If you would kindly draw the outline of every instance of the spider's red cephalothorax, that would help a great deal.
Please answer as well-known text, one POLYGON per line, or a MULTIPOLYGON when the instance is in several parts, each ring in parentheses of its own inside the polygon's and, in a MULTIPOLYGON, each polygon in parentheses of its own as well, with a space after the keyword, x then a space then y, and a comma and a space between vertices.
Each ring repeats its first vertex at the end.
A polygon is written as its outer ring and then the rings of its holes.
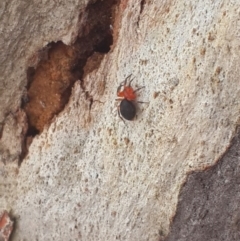
POLYGON ((131 83, 133 80, 132 78, 127 85, 127 81, 130 77, 132 75, 129 75, 119 86, 117 89, 117 96, 120 98, 117 100, 121 100, 121 102, 118 108, 118 113, 121 119, 121 116, 127 120, 133 120, 136 115, 136 107, 134 101, 136 98, 136 91, 137 91, 145 87, 141 87, 135 90, 131 87, 131 83))
POLYGON ((133 89, 130 85, 130 82, 128 87, 125 82, 124 84, 122 84, 118 87, 118 91, 117 93, 118 97, 120 97, 128 100, 131 101, 136 99, 136 95, 134 90, 133 89), (122 89, 123 86, 123 90, 121 92, 120 89, 122 89))

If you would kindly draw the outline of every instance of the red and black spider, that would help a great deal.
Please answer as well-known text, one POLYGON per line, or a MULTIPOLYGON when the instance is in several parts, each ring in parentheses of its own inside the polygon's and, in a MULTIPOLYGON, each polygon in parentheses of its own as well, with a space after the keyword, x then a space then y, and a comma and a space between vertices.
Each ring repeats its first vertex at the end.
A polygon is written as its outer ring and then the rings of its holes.
MULTIPOLYGON (((122 119, 122 117, 127 120, 133 120, 136 115, 136 103, 135 105, 136 97, 136 92, 143 88, 144 88, 144 86, 139 88, 135 90, 131 87, 131 81, 132 83, 133 79, 130 80, 128 84, 127 85, 127 80, 131 78, 129 77, 132 75, 129 75, 119 86, 117 89, 117 96, 120 98, 116 100, 121 100, 121 102, 119 106, 118 107, 118 113, 121 119, 122 119)), ((140 103, 144 103, 146 102, 136 101, 140 103)))

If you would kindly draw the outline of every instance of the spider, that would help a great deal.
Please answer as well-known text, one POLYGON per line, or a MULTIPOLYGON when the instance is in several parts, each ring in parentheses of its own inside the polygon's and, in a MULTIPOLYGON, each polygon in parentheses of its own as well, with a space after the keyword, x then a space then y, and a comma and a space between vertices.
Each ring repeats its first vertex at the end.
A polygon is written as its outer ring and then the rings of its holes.
MULTIPOLYGON (((133 79, 130 80, 128 84, 127 83, 128 79, 130 79, 131 75, 129 75, 119 86, 117 89, 117 96, 120 98, 116 100, 121 100, 121 102, 119 106, 118 107, 118 113, 120 118, 122 119, 122 117, 127 120, 133 120, 136 115, 136 107, 135 103, 136 97, 136 92, 143 88, 144 88, 144 86, 140 87, 139 88, 135 90, 131 87, 131 81, 132 83, 133 79)), ((136 101, 139 103, 144 103, 146 102, 136 101)))

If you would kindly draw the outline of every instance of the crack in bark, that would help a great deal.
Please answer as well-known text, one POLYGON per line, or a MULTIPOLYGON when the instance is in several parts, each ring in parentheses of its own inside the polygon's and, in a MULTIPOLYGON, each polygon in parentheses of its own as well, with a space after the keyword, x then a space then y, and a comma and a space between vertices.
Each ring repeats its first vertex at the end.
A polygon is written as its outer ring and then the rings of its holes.
MULTIPOLYGON (((90 110, 94 99, 85 89, 83 80, 85 75, 99 66, 104 54, 108 53, 113 42, 112 29, 111 30, 115 16, 115 8, 119 5, 119 0, 114 0, 104 1, 99 0, 88 3, 83 16, 87 16, 80 27, 78 36, 74 44, 70 46, 65 45, 60 41, 56 43, 51 43, 44 47, 44 56, 35 69, 30 66, 27 71, 27 76, 28 80, 27 87, 27 93, 23 94, 22 99, 21 107, 26 112, 28 120, 28 126, 27 135, 23 149, 23 153, 20 159, 23 160, 27 153, 27 139, 32 138, 36 135, 41 133, 44 127, 51 122, 51 119, 62 111, 69 100, 72 87, 77 80, 80 80, 82 89, 85 91, 86 97, 89 101, 89 108, 90 110), (94 53, 98 53, 100 57, 95 61, 88 63, 88 68, 85 67, 89 59, 94 53)), ((79 21, 81 20, 82 15, 81 13, 79 21)), ((39 54, 43 51, 38 51, 39 54)))

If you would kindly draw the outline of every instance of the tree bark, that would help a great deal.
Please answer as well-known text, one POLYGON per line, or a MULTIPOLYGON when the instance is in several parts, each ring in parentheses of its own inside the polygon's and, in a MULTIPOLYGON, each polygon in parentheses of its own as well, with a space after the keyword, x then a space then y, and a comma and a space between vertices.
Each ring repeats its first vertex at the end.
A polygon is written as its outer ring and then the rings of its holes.
MULTIPOLYGON (((12 240, 164 240, 171 240, 170 230, 179 232, 182 227, 170 228, 171 220, 187 220, 178 213, 189 208, 181 205, 178 199, 196 195, 191 188, 184 189, 183 185, 189 181, 188 174, 198 171, 206 172, 211 166, 218 165, 218 161, 228 149, 239 125, 240 103, 239 66, 240 62, 239 45, 239 13, 240 3, 236 1, 160 1, 88 1, 75 0, 68 2, 34 2, 30 4, 15 0, 3 0, 0 17, 1 74, 0 81, 0 209, 9 210, 16 223, 12 240), (122 121, 118 114, 117 88, 130 74, 132 79, 131 85, 134 90, 144 86, 137 94, 135 104, 137 113, 133 121, 122 121), (188 195, 178 195, 185 189, 188 195)), ((200 240, 194 229, 188 236, 184 236, 186 232, 182 231, 180 240, 200 240)), ((210 234, 205 240, 214 240, 214 235, 210 234)), ((239 232, 237 228, 231 231, 233 236, 239 232)), ((221 239, 229 230, 226 226, 221 239)), ((200 215, 197 222, 206 218, 200 215)), ((215 215, 213 225, 218 225, 215 215)), ((226 202, 221 208, 228 208, 226 202)), ((199 202, 203 207, 205 202, 199 202)))

